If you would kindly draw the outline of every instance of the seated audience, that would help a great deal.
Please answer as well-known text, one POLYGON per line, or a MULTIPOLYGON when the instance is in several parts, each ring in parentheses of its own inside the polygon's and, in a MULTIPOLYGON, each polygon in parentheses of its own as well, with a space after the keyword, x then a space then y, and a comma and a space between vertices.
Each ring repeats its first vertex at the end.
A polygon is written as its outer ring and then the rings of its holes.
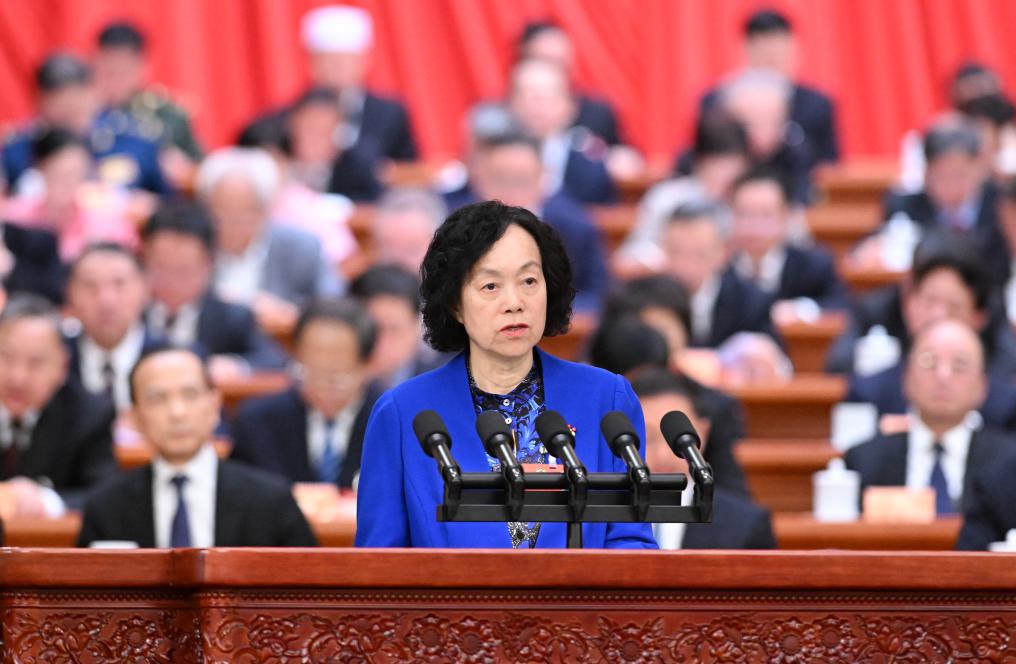
POLYGON ((708 431, 708 444, 704 446, 704 457, 713 467, 717 484, 724 486, 734 493, 748 495, 744 473, 734 454, 734 446, 744 435, 744 415, 739 403, 727 394, 701 385, 681 371, 681 359, 686 343, 687 298, 679 286, 670 291, 676 284, 664 277, 649 277, 632 281, 610 301, 602 324, 593 337, 590 345, 589 360, 593 365, 635 380, 643 370, 654 367, 666 368, 696 388, 702 415, 715 424, 708 431))
POLYGON ((434 233, 447 216, 447 209, 441 197, 427 189, 407 188, 390 189, 378 202, 371 225, 371 241, 375 263, 397 265, 414 275, 419 275, 423 259, 434 233))
POLYGON ((811 303, 807 310, 844 308, 848 303, 848 290, 838 275, 833 256, 821 248, 797 246, 789 238, 792 208, 789 189, 778 173, 765 169, 754 169, 740 176, 733 184, 730 191, 732 218, 731 247, 733 251, 733 267, 738 274, 770 295, 773 301, 772 315, 775 321, 788 321, 802 318, 797 312, 802 305, 802 300, 811 303))
POLYGON ((20 292, 37 294, 56 304, 63 303, 65 284, 65 270, 58 252, 58 240, 52 232, 24 228, 14 224, 0 224, 0 237, 2 244, 0 251, 0 272, 3 288, 7 293, 20 292))
POLYGON ((338 93, 328 88, 311 88, 294 103, 287 116, 286 135, 290 160, 290 177, 315 191, 342 195, 357 203, 373 203, 382 193, 382 186, 374 172, 375 165, 353 147, 344 147, 335 140, 340 133, 343 121, 338 93))
POLYGON ((987 390, 983 348, 976 334, 965 323, 955 320, 941 320, 930 324, 918 333, 909 352, 904 370, 903 389, 908 405, 908 431, 880 435, 849 450, 845 458, 848 467, 860 473, 862 490, 870 486, 933 487, 936 491, 936 513, 943 514, 958 512, 963 505, 963 497, 968 494, 971 480, 979 471, 994 464, 1004 454, 1016 448, 1016 439, 983 425, 983 418, 976 412, 984 402, 987 390))
POLYGON ((377 338, 367 371, 374 383, 383 390, 399 384, 407 379, 443 364, 446 358, 423 343, 422 310, 419 278, 397 264, 380 264, 370 268, 354 280, 350 287, 350 294, 363 304, 377 328, 377 338))
POLYGON ((60 316, 53 306, 37 296, 16 294, 11 297, 0 315, 0 452, 3 461, 0 473, 18 515, 35 517, 60 515, 65 506, 75 509, 81 507, 86 492, 116 471, 112 450, 113 407, 104 399, 89 394, 73 381, 68 381, 68 354, 62 340, 60 316))
POLYGON ((95 69, 96 86, 102 102, 111 119, 125 119, 143 129, 147 137, 156 140, 160 146, 160 163, 166 176, 178 187, 184 187, 192 176, 197 162, 202 158, 202 150, 193 131, 188 111, 176 103, 158 86, 150 85, 147 78, 150 67, 147 40, 134 24, 123 21, 115 21, 104 26, 98 34, 96 42, 95 69))
POLYGON ((101 111, 90 68, 76 56, 65 53, 56 53, 47 57, 34 73, 37 92, 37 117, 26 127, 9 137, 0 153, 5 179, 15 192, 37 193, 39 184, 29 171, 35 165, 32 145, 41 132, 56 128, 72 132, 88 146, 97 163, 96 170, 102 183, 119 188, 140 188, 156 194, 168 193, 170 189, 161 169, 158 144, 145 136, 142 127, 106 112, 101 111))
MULTIPOLYGON (((301 24, 301 34, 311 86, 331 89, 339 94, 343 124, 341 133, 342 147, 354 147, 362 154, 368 155, 372 164, 385 160, 411 161, 417 159, 418 154, 407 110, 401 102, 375 94, 366 89, 364 80, 373 42, 373 23, 369 12, 357 7, 333 5, 315 8, 304 15, 301 24)), ((284 124, 289 107, 268 112, 257 118, 252 126, 275 123, 284 124)))
POLYGON ((1016 528, 1016 485, 1012 480, 1016 471, 1016 446, 1006 452, 1003 458, 984 468, 974 475, 964 502, 964 521, 956 545, 957 550, 986 550, 991 543, 1005 540, 1009 531, 1016 528))
POLYGON ((582 204, 605 204, 615 202, 618 194, 604 162, 607 151, 606 145, 589 131, 577 131, 572 125, 575 114, 575 100, 567 74, 559 65, 541 60, 525 60, 516 64, 510 76, 510 86, 507 104, 510 111, 526 132, 537 138, 545 170, 544 195, 551 195, 560 191, 582 204))
POLYGON ((34 163, 42 184, 41 191, 35 193, 23 192, 9 200, 3 211, 3 219, 27 228, 49 231, 57 236, 61 260, 72 261, 88 244, 99 241, 117 242, 133 248, 137 243, 137 235, 133 220, 129 216, 129 203, 125 193, 89 180, 93 167, 93 160, 87 143, 66 129, 55 128, 38 133, 32 144, 34 163))
POLYGON ((718 348, 726 340, 739 332, 753 332, 777 338, 770 316, 770 297, 751 283, 743 279, 732 269, 728 269, 727 226, 719 208, 710 203, 694 203, 681 206, 674 211, 663 230, 662 243, 666 259, 664 271, 677 280, 691 295, 691 311, 690 346, 718 348))
MULTIPOLYGON (((923 190, 913 193, 890 193, 885 199, 883 219, 908 218, 915 224, 918 233, 926 233, 936 230, 946 230, 971 237, 977 245, 982 261, 989 269, 992 277, 997 277, 997 283, 1004 283, 1010 261, 1007 246, 1000 232, 998 216, 998 187, 989 177, 980 158, 980 140, 975 130, 963 124, 948 123, 933 127, 925 136, 924 149, 927 165, 923 190)), ((887 233, 892 229, 887 225, 887 233)), ((883 243, 890 242, 885 237, 883 243)))
MULTIPOLYGON (((776 545, 769 512, 746 497, 730 491, 721 485, 714 488, 712 521, 707 524, 654 523, 654 534, 661 549, 774 549, 776 545)), ((641 403, 646 422, 646 463, 653 473, 688 473, 687 463, 675 455, 662 435, 660 423, 665 415, 672 411, 680 411, 686 414, 704 441, 708 440, 708 431, 712 421, 701 416, 697 401, 697 388, 686 380, 662 369, 652 369, 638 375, 633 379, 632 386, 641 403)), ((689 484, 682 499, 682 504, 690 504, 695 481, 689 476, 689 484)))
MULTIPOLYGON (((744 62, 746 67, 770 70, 782 75, 792 82, 787 132, 790 139, 803 145, 807 169, 811 170, 820 164, 839 161, 839 153, 834 104, 827 95, 796 80, 799 62, 797 41, 792 24, 783 14, 769 9, 762 9, 749 16, 744 24, 743 36, 744 62)), ((700 113, 704 114, 718 102, 719 90, 712 90, 703 97, 700 104, 700 113)))
POLYGON ((85 505, 78 546, 86 546, 99 541, 131 541, 144 548, 159 547, 316 546, 317 542, 287 485, 276 477, 233 461, 219 460, 210 439, 219 419, 221 397, 213 387, 200 358, 190 351, 165 347, 146 354, 131 373, 132 418, 155 454, 152 464, 124 473, 93 493, 85 505))
POLYGON ((216 294, 224 300, 250 306, 261 324, 267 328, 293 325, 299 308, 314 299, 338 294, 343 286, 322 252, 321 243, 310 233, 291 227, 272 223, 268 215, 278 190, 278 171, 270 156, 260 149, 226 148, 212 153, 203 163, 198 171, 196 187, 199 199, 208 206, 213 218, 218 245, 214 283, 216 294))
POLYGON ((942 232, 927 236, 915 251, 912 269, 901 285, 874 292, 861 298, 853 309, 847 330, 835 341, 828 353, 826 367, 829 371, 851 373, 861 376, 876 374, 897 364, 906 351, 912 335, 934 320, 946 317, 958 318, 979 332, 985 349, 989 374, 1008 382, 1016 372, 1016 338, 993 291, 976 246, 970 239, 942 232))
POLYGON ((128 377, 132 369, 145 350, 163 342, 144 327, 143 313, 148 300, 144 275, 138 259, 124 247, 112 244, 96 244, 87 248, 71 266, 67 290, 67 312, 80 323, 80 328, 70 340, 70 375, 91 394, 105 395, 121 412, 130 406, 128 377))
POLYGON ((251 311, 242 305, 225 302, 217 297, 211 288, 215 248, 214 232, 207 211, 197 203, 171 202, 161 205, 142 230, 142 258, 151 298, 145 318, 148 329, 177 346, 199 348, 209 359, 209 369, 213 380, 248 374, 252 369, 282 369, 287 359, 282 349, 259 328, 251 311))
POLYGON ((296 379, 292 387, 280 393, 244 403, 233 422, 233 449, 230 457, 282 476, 292 482, 318 482, 334 484, 344 488, 352 487, 359 470, 363 440, 368 418, 379 393, 375 387, 368 384, 368 365, 377 337, 377 328, 365 310, 352 299, 314 302, 303 312, 294 332, 296 379))
POLYGON ((614 255, 612 262, 614 269, 624 275, 638 276, 640 272, 661 270, 665 259, 660 244, 661 235, 671 213, 680 205, 705 200, 727 202, 730 185, 749 165, 747 135, 742 124, 718 109, 699 118, 692 150, 691 172, 659 183, 650 188, 640 201, 635 225, 623 244, 614 255))
POLYGON ((560 234, 573 268, 573 280, 577 293, 574 306, 577 312, 598 312, 608 278, 601 235, 584 208, 562 191, 547 197, 543 185, 547 172, 540 160, 537 142, 521 133, 507 133, 486 138, 474 145, 469 166, 469 181, 464 189, 445 196, 450 210, 478 200, 499 200, 510 205, 525 207, 553 227, 560 234))
POLYGON ((998 208, 998 216, 1002 233, 1010 259, 1008 269, 1002 277, 1004 284, 1003 298, 1007 317, 1011 326, 1016 324, 1016 175, 1006 181, 1001 187, 998 208))

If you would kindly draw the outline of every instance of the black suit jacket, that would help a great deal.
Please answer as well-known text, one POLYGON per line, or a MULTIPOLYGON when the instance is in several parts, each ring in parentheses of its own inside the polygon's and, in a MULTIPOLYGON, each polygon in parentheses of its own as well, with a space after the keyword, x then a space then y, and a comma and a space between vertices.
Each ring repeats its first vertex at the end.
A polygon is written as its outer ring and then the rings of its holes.
POLYGON ((577 102, 578 108, 574 125, 585 127, 595 134, 609 146, 614 146, 622 143, 615 111, 607 101, 586 95, 577 95, 577 102))
MULTIPOLYGON (((69 382, 72 382, 84 389, 81 368, 81 353, 80 346, 81 336, 68 339, 67 341, 69 352, 69 382)), ((142 345, 139 357, 145 355, 145 353, 154 348, 162 347, 169 342, 145 329, 142 345)), ((96 395, 104 397, 104 395, 96 395)))
MULTIPOLYGON (((113 475, 117 469, 112 450, 112 429, 115 416, 112 406, 104 397, 91 395, 74 382, 70 381, 58 390, 41 412, 31 434, 29 447, 21 453, 14 476, 22 476, 37 480, 42 480, 56 490, 71 509, 78 509, 83 503, 85 493, 113 475)), ((0 479, 10 479, 0 467, 0 479)))
POLYGON ((37 294, 57 304, 63 303, 65 271, 58 253, 58 243, 55 234, 40 230, 28 229, 12 224, 4 224, 3 229, 3 243, 14 258, 14 266, 4 280, 3 285, 8 292, 27 292, 37 294))
POLYGON ((723 392, 705 386, 687 377, 686 378, 696 387, 701 416, 709 420, 710 426, 704 449, 705 460, 712 466, 716 485, 723 488, 729 493, 748 498, 749 492, 744 472, 735 455, 734 449, 736 445, 745 435, 744 414, 740 403, 733 397, 723 392))
POLYGON ((715 487, 714 495, 712 522, 704 524, 687 524, 682 544, 682 549, 776 549, 776 544, 769 512, 760 506, 744 497, 733 494, 721 487, 715 487))
POLYGON ((782 346, 782 342, 771 321, 770 312, 771 297, 755 286, 735 274, 732 270, 728 269, 721 276, 720 288, 712 311, 710 335, 707 340, 696 340, 694 345, 715 348, 738 332, 757 332, 767 334, 782 346))
MULTIPOLYGON (((218 467, 214 524, 214 546, 221 547, 317 546, 317 541, 286 484, 274 476, 236 462, 220 461, 218 467)), ((77 546, 87 546, 94 541, 109 540, 135 541, 143 548, 155 548, 154 504, 152 492, 153 472, 150 465, 122 474, 93 493, 86 503, 77 546)))
POLYGON ((849 303, 849 291, 837 272, 833 258, 827 251, 817 248, 807 248, 788 246, 786 250, 786 256, 781 276, 779 289, 774 300, 783 300, 803 297, 813 299, 824 309, 845 309, 849 303))
MULTIPOLYGON (((606 168, 606 165, 602 158, 592 154, 593 150, 584 150, 574 147, 569 153, 562 178, 561 191, 580 203, 585 205, 598 204, 611 204, 617 201, 618 196, 616 187, 606 168)), ((579 138, 575 143, 581 143, 583 139, 579 138)))
MULTIPOLYGON (((279 475, 291 482, 317 482, 317 475, 308 457, 307 430, 308 408, 295 387, 282 392, 245 403, 239 410, 232 427, 234 445, 231 454, 231 458, 279 475)), ((364 401, 354 421, 337 484, 344 488, 351 487, 354 477, 359 470, 364 436, 369 415, 379 394, 372 386, 366 390, 364 401)))
MULTIPOLYGON (((879 416, 886 414, 901 414, 907 412, 907 402, 902 390, 904 366, 902 362, 890 368, 870 376, 852 378, 844 402, 869 403, 876 406, 879 416)), ((979 410, 985 422, 993 428, 1016 432, 1016 387, 1011 381, 989 376, 987 393, 984 402, 979 410)))
MULTIPOLYGON (((861 473, 861 491, 870 486, 906 486, 908 434, 906 432, 887 436, 880 435, 847 451, 845 458, 847 468, 861 473)), ((1008 434, 987 427, 972 433, 964 477, 963 497, 959 500, 962 507, 965 503, 965 497, 970 493, 972 479, 984 469, 993 465, 1008 452, 1016 449, 1016 441, 1008 434)))
POLYGON ((280 369, 286 365, 287 359, 282 349, 259 327, 251 310, 241 305, 225 302, 210 293, 202 300, 197 323, 196 341, 206 355, 216 355, 227 354, 241 356, 253 369, 280 369))
POLYGON ((964 521, 956 546, 957 550, 986 550, 991 542, 1004 540, 1008 531, 1016 527, 1016 483, 1012 482, 1016 474, 1016 448, 991 466, 983 469, 973 476, 968 496, 965 502, 964 521))
POLYGON ((412 161, 418 159, 418 152, 409 116, 405 106, 398 100, 366 92, 360 123, 360 134, 356 145, 366 147, 371 143, 379 158, 403 161, 412 161))
POLYGON ((353 146, 342 151, 333 164, 327 187, 329 193, 340 194, 345 196, 357 203, 373 203, 380 197, 383 191, 383 187, 375 172, 377 165, 377 160, 366 153, 364 149, 357 146, 353 146))

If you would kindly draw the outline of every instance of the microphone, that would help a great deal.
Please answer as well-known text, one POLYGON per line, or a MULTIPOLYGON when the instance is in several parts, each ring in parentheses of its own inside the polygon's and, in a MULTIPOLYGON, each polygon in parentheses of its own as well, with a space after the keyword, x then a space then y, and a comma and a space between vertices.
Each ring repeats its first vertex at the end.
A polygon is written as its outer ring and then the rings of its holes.
POLYGON ((664 416, 661 422, 661 430, 669 446, 676 455, 686 460, 690 470, 697 484, 713 484, 713 475, 711 467, 704 459, 699 448, 700 439, 686 414, 680 411, 671 411, 664 416))
POLYGON ((511 447, 512 439, 512 431, 502 415, 498 411, 488 410, 481 413, 476 420, 476 430, 488 455, 498 458, 508 491, 508 507, 513 519, 520 519, 524 491, 524 473, 511 447))
POLYGON ((601 421, 601 430, 612 452, 624 461, 628 469, 633 488, 635 500, 635 506, 639 514, 640 520, 644 520, 649 507, 651 484, 650 473, 639 453, 639 439, 629 418, 622 411, 613 411, 606 414, 601 421))
POLYGON ((535 423, 538 434, 544 445, 551 454, 564 462, 572 493, 571 501, 575 519, 579 519, 584 511, 586 501, 588 486, 586 469, 575 453, 574 446, 574 436, 562 416, 558 412, 548 410, 538 416, 535 423))
POLYGON ((457 483, 461 481, 461 472, 458 465, 450 453, 451 443, 451 438, 443 421, 439 414, 432 410, 425 410, 418 413, 413 419, 413 429, 425 453, 436 460, 440 471, 446 482, 457 483))

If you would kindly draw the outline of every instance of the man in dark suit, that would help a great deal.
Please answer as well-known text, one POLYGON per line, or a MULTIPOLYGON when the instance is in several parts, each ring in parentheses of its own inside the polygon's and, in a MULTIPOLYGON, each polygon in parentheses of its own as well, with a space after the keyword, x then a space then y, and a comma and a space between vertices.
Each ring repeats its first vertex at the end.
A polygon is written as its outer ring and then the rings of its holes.
MULTIPOLYGON (((806 167, 809 171, 819 164, 836 162, 840 158, 834 114, 834 105, 830 98, 821 92, 795 80, 797 65, 797 43, 790 21, 780 13, 770 10, 760 10, 751 15, 744 24, 744 54, 746 67, 767 69, 777 72, 794 81, 790 103, 788 134, 802 143, 806 156, 806 167)), ((716 104, 719 98, 718 90, 712 89, 700 101, 700 113, 705 113, 716 104)))
POLYGON ((908 356, 904 376, 904 392, 910 409, 908 432, 880 436, 850 449, 846 455, 847 467, 860 473, 862 489, 871 486, 932 487, 936 492, 936 511, 940 514, 954 513, 963 507, 963 498, 969 491, 972 478, 979 470, 994 464, 1001 455, 1016 448, 1016 439, 985 426, 981 417, 975 412, 983 404, 987 391, 983 351, 976 333, 961 321, 948 319, 932 323, 917 335, 908 356))
POLYGON ((142 229, 142 257, 151 297, 145 317, 148 329, 181 347, 199 347, 209 358, 210 371, 215 379, 248 373, 252 370, 279 369, 285 366, 286 358, 283 350, 260 329, 250 309, 241 305, 222 301, 210 290, 215 251, 214 231, 208 213, 198 203, 168 202, 160 206, 142 229))
POLYGON ((927 165, 923 190, 912 194, 889 192, 884 203, 883 219, 888 220, 899 214, 913 221, 925 233, 937 230, 943 230, 971 237, 980 254, 980 259, 995 283, 1004 285, 1010 266, 1008 246, 1000 228, 998 209, 1000 198, 998 187, 986 174, 981 153, 980 137, 972 127, 953 124, 941 124, 928 131, 924 139, 924 152, 927 165))
POLYGON ((662 245, 666 259, 665 271, 683 285, 691 295, 691 313, 690 346, 715 348, 739 332, 760 333, 774 340, 778 339, 770 317, 770 297, 754 285, 725 267, 727 263, 726 235, 720 210, 710 203, 691 203, 680 206, 671 216, 663 232, 662 245))
POLYGON ((151 333, 144 325, 143 314, 147 299, 147 291, 141 266, 136 256, 119 244, 99 243, 87 247, 70 267, 67 291, 67 311, 79 324, 79 329, 69 338, 71 378, 90 393, 100 395, 112 401, 118 411, 125 411, 130 405, 128 377, 135 363, 147 348, 162 342, 158 336, 151 333))
POLYGON ((489 136, 477 141, 470 157, 469 180, 465 187, 445 196, 449 210, 453 211, 463 205, 480 200, 494 199, 527 208, 555 229, 560 235, 573 267, 573 281, 577 294, 574 305, 578 312, 597 312, 608 283, 608 274, 601 235, 584 208, 563 190, 548 196, 545 189, 546 168, 541 162, 538 144, 535 140, 522 133, 507 132, 489 136))
POLYGON ((575 113, 575 101, 566 72, 557 64, 541 60, 530 59, 517 63, 511 74, 507 107, 526 132, 538 139, 547 180, 545 187, 548 194, 563 192, 581 204, 608 204, 617 201, 617 190, 606 167, 607 147, 605 143, 585 127, 571 127, 575 113))
POLYGON ((245 403, 233 421, 234 446, 230 457, 284 477, 291 482, 324 482, 350 488, 359 471, 363 440, 368 418, 379 393, 377 389, 367 384, 367 368, 377 337, 376 326, 364 309, 353 300, 334 300, 314 303, 302 314, 294 332, 295 358, 298 369, 296 385, 282 392, 245 403))
POLYGON ((959 550, 986 550, 991 543, 1005 540, 1009 531, 1016 528, 1016 485, 1012 480, 1016 472, 1016 450, 1009 450, 1004 456, 989 467, 984 468, 974 475, 964 507, 964 521, 955 548, 959 550))
POLYGON ((65 506, 80 508, 86 491, 116 472, 112 451, 112 427, 114 412, 111 405, 103 398, 90 395, 73 382, 68 382, 68 355, 61 336, 59 313, 46 300, 34 295, 12 295, 0 316, 0 452, 2 459, 0 478, 11 488, 17 513, 24 516, 59 515, 65 506))
POLYGON ((973 239, 950 232, 936 232, 925 237, 917 248, 910 273, 902 284, 868 294, 858 300, 852 310, 848 328, 834 343, 828 352, 826 364, 827 371, 868 375, 893 367, 908 350, 912 335, 932 321, 945 317, 959 318, 978 332, 984 347, 989 374, 1009 383, 1016 372, 1016 339, 999 300, 994 296, 990 278, 986 273, 982 255, 973 239), (887 342, 900 348, 896 353, 887 351, 883 360, 879 348, 887 342), (879 343, 871 351, 873 340, 879 343))
POLYGON ((773 317, 778 320, 792 320, 797 318, 794 309, 800 299, 806 299, 825 309, 841 309, 848 305, 848 290, 836 272, 833 258, 829 253, 816 247, 794 246, 788 239, 792 200, 789 187, 781 176, 771 169, 755 168, 737 178, 729 190, 733 227, 731 242, 734 251, 733 266, 738 273, 773 297, 773 317))
POLYGON ((363 304, 377 328, 377 340, 373 350, 368 371, 374 384, 382 390, 395 386, 406 380, 443 364, 447 359, 444 355, 436 353, 422 342, 423 335, 419 278, 400 265, 380 264, 369 268, 352 282, 349 293, 363 304))
POLYGON ((286 484, 268 474, 231 461, 220 461, 210 441, 218 420, 222 399, 212 386, 202 360, 192 352, 165 347, 141 358, 131 376, 134 421, 145 439, 152 445, 155 455, 152 464, 121 475, 91 495, 85 506, 78 546, 106 540, 132 541, 143 547, 282 546, 316 546, 316 540, 286 484))
POLYGON ((12 264, 3 279, 3 287, 8 292, 28 292, 37 294, 56 304, 63 303, 64 292, 65 270, 59 255, 56 235, 46 231, 25 228, 14 224, 4 224, 0 232, 4 247, 12 259, 12 264))
MULTIPOLYGON (((370 14, 363 9, 346 6, 324 6, 310 11, 302 19, 302 37, 312 86, 328 88, 338 92, 344 126, 340 136, 343 148, 355 147, 374 167, 382 160, 411 161, 419 158, 408 113, 404 105, 397 100, 381 96, 365 89, 364 76, 373 38, 373 24, 370 14)), ((285 124, 290 106, 263 114, 253 122, 285 124)))
MULTIPOLYGON (((654 533, 661 549, 772 549, 776 547, 769 513, 747 497, 718 486, 714 489, 713 521, 708 524, 654 524, 654 533)), ((652 369, 637 375, 632 385, 639 398, 646 419, 646 462, 652 472, 687 472, 687 463, 674 455, 660 431, 660 423, 666 413, 677 410, 686 413, 703 439, 707 439, 710 421, 699 418, 696 391, 688 382, 664 370, 652 369)), ((682 498, 683 503, 689 502, 689 498, 682 498)))

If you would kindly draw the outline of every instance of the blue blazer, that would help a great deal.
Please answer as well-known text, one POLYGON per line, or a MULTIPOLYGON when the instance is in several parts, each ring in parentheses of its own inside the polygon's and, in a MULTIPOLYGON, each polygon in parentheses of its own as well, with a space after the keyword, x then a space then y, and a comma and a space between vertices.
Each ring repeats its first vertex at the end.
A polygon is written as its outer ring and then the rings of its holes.
MULTIPOLYGON (((444 366, 405 382, 382 395, 375 405, 367 426, 358 491, 356 547, 389 547, 511 548, 511 540, 504 522, 479 523, 467 522, 448 523, 436 521, 436 507, 443 499, 443 483, 434 461, 424 453, 412 429, 412 420, 419 411, 431 408, 441 415, 452 438, 452 454, 464 472, 488 471, 487 457, 475 431, 476 416, 468 384, 465 355, 461 353, 444 366)), ((542 363, 546 409, 558 411, 576 430, 576 452, 590 472, 625 472, 624 463, 613 455, 602 438, 599 425, 602 415, 614 409, 628 414, 644 442, 644 420, 639 403, 626 379, 597 368, 563 361, 538 350, 542 363)), ((583 525, 584 545, 589 548, 657 548, 650 524, 613 524, 591 523, 583 525)), ((565 548, 566 523, 543 523, 537 542, 537 548, 565 548)))

